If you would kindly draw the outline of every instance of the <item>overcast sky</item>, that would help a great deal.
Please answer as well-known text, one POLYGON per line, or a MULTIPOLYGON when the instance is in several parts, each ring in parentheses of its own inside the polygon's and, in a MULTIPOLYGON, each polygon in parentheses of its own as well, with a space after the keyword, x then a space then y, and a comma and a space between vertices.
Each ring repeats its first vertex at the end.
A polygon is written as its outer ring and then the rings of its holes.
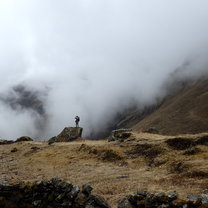
POLYGON ((11 109, 11 107, 0 101, 0 137, 13 139, 22 135, 39 136, 46 138, 57 134, 66 126, 74 125, 74 117, 78 114, 81 118, 80 125, 84 127, 85 135, 105 127, 115 114, 120 111, 134 101, 140 106, 152 104, 156 98, 165 94, 164 83, 170 78, 170 74, 179 68, 181 72, 179 77, 193 76, 197 77, 208 71, 207 65, 208 31, 208 0, 203 0, 73 0, 0 0, 0 83, 0 94, 8 93, 15 85, 24 84, 30 88, 43 93, 42 98, 46 109, 47 119, 40 125, 45 125, 41 131, 33 124, 38 120, 31 111, 18 109, 11 109))

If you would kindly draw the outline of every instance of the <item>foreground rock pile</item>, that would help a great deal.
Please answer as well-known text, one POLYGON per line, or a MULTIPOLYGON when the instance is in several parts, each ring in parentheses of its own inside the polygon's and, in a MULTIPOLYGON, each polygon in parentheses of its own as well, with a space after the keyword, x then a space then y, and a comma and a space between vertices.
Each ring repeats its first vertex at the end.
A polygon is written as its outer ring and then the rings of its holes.
POLYGON ((176 192, 171 192, 168 194, 162 193, 151 194, 145 191, 142 191, 137 193, 128 195, 121 200, 118 204, 118 208, 208 208, 208 194, 190 195, 187 196, 187 200, 182 200, 178 199, 178 196, 176 192))
POLYGON ((54 178, 48 181, 40 181, 32 183, 18 182, 12 182, 2 181, 0 184, 0 207, 3 208, 69 208, 74 207, 103 208, 108 208, 110 207, 107 203, 102 196, 96 195, 91 195, 92 187, 87 184, 83 185, 81 189, 77 186, 72 185, 70 182, 66 182, 58 178, 54 178))

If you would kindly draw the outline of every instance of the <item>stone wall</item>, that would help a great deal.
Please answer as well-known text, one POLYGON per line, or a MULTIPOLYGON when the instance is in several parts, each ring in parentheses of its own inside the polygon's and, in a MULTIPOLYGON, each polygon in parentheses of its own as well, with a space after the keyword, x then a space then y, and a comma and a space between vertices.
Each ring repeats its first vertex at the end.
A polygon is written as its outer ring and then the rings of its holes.
MULTIPOLYGON (((88 184, 84 184, 81 188, 58 178, 54 178, 48 181, 39 181, 31 183, 27 182, 17 181, 0 181, 0 208, 110 208, 109 204, 105 200, 102 196, 96 195, 91 195, 92 187, 88 184)), ((159 193, 151 194, 146 191, 140 191, 136 193, 127 195, 122 198, 118 203, 117 207, 120 208, 208 208, 208 190, 205 190, 202 194, 196 195, 188 195, 186 200, 179 200, 177 192, 171 192, 167 194, 161 192, 159 193)))
POLYGON ((126 195, 123 199, 118 202, 118 208, 208 208, 208 195, 204 193, 203 194, 195 195, 188 195, 186 200, 182 200, 178 198, 178 194, 175 192, 171 192, 167 194, 161 192, 159 193, 151 194, 145 191, 141 191, 134 194, 126 195))
POLYGON ((77 127, 65 127, 61 133, 57 136, 58 141, 62 142, 66 142, 75 140, 75 139, 83 137, 82 136, 82 134, 83 128, 77 127))
POLYGON ((98 195, 91 195, 92 188, 90 185, 86 184, 82 186, 82 188, 73 185, 69 182, 66 182, 58 178, 54 178, 48 181, 40 181, 32 183, 27 183, 19 181, 2 181, 0 184, 0 208, 74 208, 80 208, 84 207, 91 208, 110 208, 110 207, 103 197, 98 195))

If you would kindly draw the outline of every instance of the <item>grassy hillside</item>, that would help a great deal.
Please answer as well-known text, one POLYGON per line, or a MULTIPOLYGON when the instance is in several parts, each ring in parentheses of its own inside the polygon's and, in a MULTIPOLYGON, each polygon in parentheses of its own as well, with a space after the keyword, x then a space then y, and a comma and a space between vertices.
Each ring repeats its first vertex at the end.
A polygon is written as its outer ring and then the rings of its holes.
POLYGON ((0 179, 7 179, 33 181, 37 180, 48 179, 57 176, 70 181, 74 184, 81 185, 85 183, 91 184, 94 188, 94 193, 102 195, 113 205, 126 194, 145 189, 152 192, 176 190, 180 193, 182 198, 189 193, 197 193, 207 188, 208 184, 208 134, 188 135, 184 135, 179 138, 167 136, 139 133, 133 132, 132 136, 123 142, 91 141, 80 140, 69 143, 56 143, 49 145, 44 142, 23 142, 6 145, 0 145, 0 154, 1 160, 0 179))

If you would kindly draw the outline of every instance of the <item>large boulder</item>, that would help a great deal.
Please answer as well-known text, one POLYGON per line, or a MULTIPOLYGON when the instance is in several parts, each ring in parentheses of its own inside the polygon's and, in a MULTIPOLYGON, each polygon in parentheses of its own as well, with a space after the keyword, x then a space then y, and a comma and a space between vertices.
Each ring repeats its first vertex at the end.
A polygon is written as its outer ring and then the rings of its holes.
POLYGON ((108 139, 109 142, 114 141, 125 139, 129 138, 132 134, 132 132, 131 134, 132 129, 115 129, 117 130, 113 130, 111 133, 110 137, 108 139))
POLYGON ((57 136, 53 137, 50 139, 49 138, 48 144, 51 144, 55 142, 70 142, 77 139, 82 137, 82 134, 83 128, 79 127, 65 127, 61 133, 57 136))
POLYGON ((82 135, 82 133, 83 129, 79 127, 65 127, 61 133, 57 136, 58 141, 63 142, 67 142, 72 141, 76 139, 81 137, 82 135))

